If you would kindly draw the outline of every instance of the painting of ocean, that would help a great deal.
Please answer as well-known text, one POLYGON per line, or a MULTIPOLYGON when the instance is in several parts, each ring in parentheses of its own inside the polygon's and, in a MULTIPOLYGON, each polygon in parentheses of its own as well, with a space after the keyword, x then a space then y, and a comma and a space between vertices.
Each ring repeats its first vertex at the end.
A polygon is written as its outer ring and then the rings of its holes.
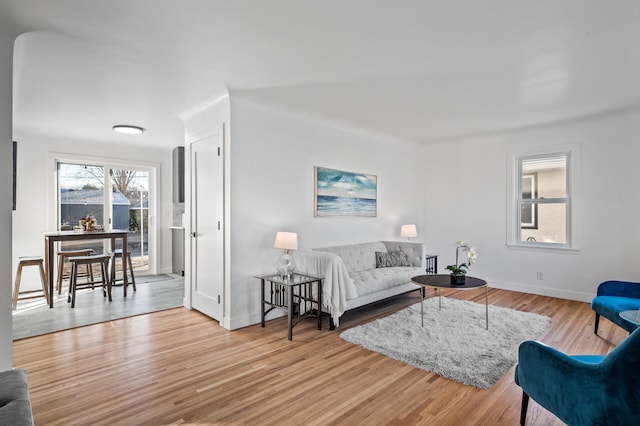
POLYGON ((315 201, 314 216, 364 216, 375 217, 377 213, 377 176, 343 171, 315 166, 315 201))

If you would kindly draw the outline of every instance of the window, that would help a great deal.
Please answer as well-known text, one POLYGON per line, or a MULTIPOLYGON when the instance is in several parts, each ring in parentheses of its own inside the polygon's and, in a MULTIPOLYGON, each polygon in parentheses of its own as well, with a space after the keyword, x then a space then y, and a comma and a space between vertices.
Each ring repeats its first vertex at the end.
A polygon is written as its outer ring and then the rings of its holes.
MULTIPOLYGON (((131 253, 133 267, 136 272, 152 271, 151 263, 153 244, 150 244, 149 209, 152 203, 151 194, 153 169, 146 166, 119 166, 88 160, 76 159, 70 161, 56 160, 57 182, 56 206, 58 214, 57 226, 59 230, 73 230, 82 218, 93 217, 97 225, 103 225, 108 229, 128 229, 128 246, 131 253)), ((63 242, 60 246, 65 249, 78 248, 91 248, 98 252, 104 252, 103 241, 63 242)))
POLYGON ((572 240, 574 224, 572 218, 575 206, 575 195, 572 190, 574 157, 576 148, 554 152, 544 152, 512 154, 510 159, 512 182, 510 190, 508 245, 518 247, 571 249, 575 247, 575 239, 572 240))

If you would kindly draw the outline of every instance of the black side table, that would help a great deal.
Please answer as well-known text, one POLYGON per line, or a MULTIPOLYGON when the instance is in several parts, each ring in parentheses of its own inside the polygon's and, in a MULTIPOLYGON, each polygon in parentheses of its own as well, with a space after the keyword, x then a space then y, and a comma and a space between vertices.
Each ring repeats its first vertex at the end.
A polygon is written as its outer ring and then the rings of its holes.
POLYGON ((274 309, 278 309, 287 313, 288 317, 288 340, 292 340, 292 329, 300 320, 309 317, 318 318, 318 330, 322 330, 322 290, 323 278, 299 273, 294 273, 289 277, 278 274, 259 275, 254 277, 261 280, 261 326, 265 328, 265 316, 274 309), (296 305, 298 309, 298 319, 293 323, 293 315, 296 305), (314 283, 316 287, 316 295, 314 295, 314 283), (314 313, 314 304, 316 309, 314 313))
POLYGON ((437 261, 438 255, 433 255, 427 254, 426 257, 426 273, 429 274, 437 274, 438 272, 437 261))

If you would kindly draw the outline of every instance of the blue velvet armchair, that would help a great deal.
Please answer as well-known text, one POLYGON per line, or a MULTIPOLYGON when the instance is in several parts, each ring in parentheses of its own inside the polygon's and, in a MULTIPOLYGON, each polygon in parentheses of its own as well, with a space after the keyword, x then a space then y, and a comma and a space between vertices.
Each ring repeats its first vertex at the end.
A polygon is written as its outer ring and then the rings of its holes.
POLYGON ((596 297, 592 301, 592 308, 595 312, 595 316, 594 333, 597 334, 599 324, 600 316, 603 316, 624 329, 630 333, 636 329, 636 325, 620 317, 619 313, 626 310, 636 310, 640 309, 640 283, 621 281, 605 281, 598 286, 596 297))
POLYGON ((640 328, 629 336, 606 356, 594 355, 568 355, 541 343, 533 341, 524 341, 519 348, 519 358, 515 373, 515 382, 523 389, 520 424, 525 425, 528 402, 530 397, 561 420, 569 425, 640 425, 640 328))

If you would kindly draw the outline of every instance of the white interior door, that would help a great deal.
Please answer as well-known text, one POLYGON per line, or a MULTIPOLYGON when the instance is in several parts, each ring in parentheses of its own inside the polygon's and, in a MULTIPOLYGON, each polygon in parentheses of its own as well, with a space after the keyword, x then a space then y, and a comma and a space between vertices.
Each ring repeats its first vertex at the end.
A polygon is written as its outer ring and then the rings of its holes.
POLYGON ((223 135, 222 128, 218 134, 190 143, 191 176, 191 272, 192 307, 221 322, 223 315, 223 279, 224 275, 223 230, 223 194, 224 190, 222 149, 223 145, 223 135))

